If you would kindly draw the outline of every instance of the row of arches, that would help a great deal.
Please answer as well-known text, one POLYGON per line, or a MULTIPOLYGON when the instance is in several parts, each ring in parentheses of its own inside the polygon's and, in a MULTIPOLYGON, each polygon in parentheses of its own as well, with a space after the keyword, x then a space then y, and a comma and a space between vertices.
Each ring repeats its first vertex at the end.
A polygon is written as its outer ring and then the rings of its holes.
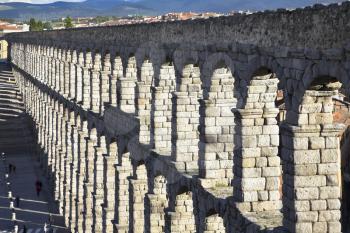
POLYGON ((41 161, 53 187, 52 192, 60 206, 61 213, 65 218, 67 226, 75 232, 199 232, 219 232, 227 232, 223 220, 213 208, 199 220, 199 213, 196 206, 198 200, 195 194, 180 182, 169 182, 168 178, 154 170, 152 166, 147 167, 144 161, 135 161, 126 150, 125 145, 120 138, 113 138, 105 132, 99 130, 97 126, 83 115, 70 109, 63 103, 47 95, 32 83, 25 79, 20 72, 15 73, 25 100, 25 106, 33 121, 33 127, 40 148, 38 157, 41 161), (206 224, 199 225, 198 220, 206 224), (218 223, 216 219, 221 219, 218 223))
MULTIPOLYGON (((247 94, 241 94, 246 87, 241 87, 239 83, 235 87, 234 68, 233 63, 229 57, 223 54, 215 54, 211 56, 203 67, 193 64, 187 64, 179 58, 180 54, 175 53, 174 57, 183 69, 177 70, 171 60, 160 65, 147 59, 138 68, 136 56, 129 57, 125 63, 121 57, 116 56, 111 59, 111 55, 107 51, 102 60, 99 52, 93 53, 89 51, 76 53, 63 49, 19 44, 14 44, 12 51, 13 60, 21 67, 25 67, 27 72, 47 84, 56 91, 81 104, 83 108, 103 115, 103 104, 110 104, 116 106, 125 112, 134 114, 139 119, 140 125, 139 141, 176 161, 177 167, 183 171, 200 175, 206 178, 212 178, 217 177, 226 178, 226 184, 230 184, 233 177, 233 135, 236 128, 231 108, 263 108, 265 104, 244 103, 248 101, 256 101, 264 102, 263 97, 259 98, 257 93, 249 93, 254 99, 248 100, 247 94), (50 68, 54 70, 51 79, 57 79, 51 83, 50 76, 42 75, 41 66, 50 68), (38 57, 45 62, 40 65, 35 62, 38 57), (75 65, 75 71, 67 72, 67 66, 72 70, 75 65), (22 62, 31 62, 30 66, 22 62), (57 72, 57 61, 60 66, 57 72), (83 71, 78 75, 80 67, 83 71), (74 62, 74 57, 80 59, 74 62), (207 169, 210 165, 214 169, 207 169), (31 56, 36 58, 31 61, 31 56)), ((270 95, 273 100, 277 86, 277 82, 270 85, 271 93, 261 93, 265 96, 270 95)), ((193 62, 197 61, 191 53, 188 59, 193 62)), ((264 70, 272 74, 271 70, 264 70)), ((272 108, 273 101, 269 104, 272 108)))
MULTIPOLYGON (((284 87, 289 80, 277 79, 276 73, 267 67, 274 62, 260 62, 250 74, 248 79, 236 79, 234 66, 228 57, 221 54, 216 54, 208 59, 207 66, 184 65, 180 81, 176 80, 179 72, 171 62, 161 65, 159 69, 154 69, 155 65, 150 62, 145 62, 141 69, 143 80, 137 80, 139 70, 136 57, 131 59, 120 69, 123 75, 116 80, 116 106, 123 111, 136 116, 140 119, 140 131, 139 142, 156 149, 159 154, 171 158, 175 163, 178 171, 190 172, 199 170, 199 177, 214 181, 214 187, 221 182, 227 186, 234 185, 233 194, 236 201, 251 204, 249 211, 279 210, 282 206, 281 193, 294 195, 283 195, 285 214, 284 218, 288 221, 297 223, 286 226, 291 232, 299 231, 298 224, 312 228, 316 223, 334 225, 340 218, 326 220, 321 217, 327 214, 336 216, 340 213, 338 207, 327 207, 317 214, 317 220, 302 220, 293 218, 289 213, 300 215, 313 211, 311 206, 307 211, 295 209, 300 197, 311 205, 315 201, 327 202, 340 199, 339 182, 328 182, 329 177, 333 177, 340 169, 334 156, 329 160, 322 158, 328 154, 338 155, 337 138, 340 128, 332 127, 332 99, 340 88, 333 77, 337 77, 342 81, 346 80, 347 74, 337 63, 332 69, 325 69, 322 62, 307 67, 303 80, 284 87), (283 88, 285 109, 283 115, 275 105, 280 81, 283 88), (298 197, 298 192, 316 187, 323 195, 298 197), (302 170, 316 166, 316 171, 310 174, 302 170), (280 156, 283 161, 283 189, 282 186, 282 174, 280 156), (314 143, 315 137, 321 142, 317 147, 314 143), (321 143, 332 140, 333 144, 321 143), (327 190, 335 195, 326 194, 327 190), (277 118, 278 114, 286 117, 277 118)), ((93 94, 87 97, 96 104, 87 107, 82 103, 83 108, 102 115, 101 100, 104 96, 112 96, 113 91, 102 93, 103 72, 95 72, 100 69, 96 62, 96 55, 91 70, 83 71, 83 90, 93 94)), ((37 56, 25 50, 18 49, 17 57, 37 56)), ((26 69, 27 66, 18 66, 42 83, 42 79, 26 69)), ((176 215, 171 214, 164 218, 165 225, 169 218, 182 219, 176 215)), ((129 210, 133 213, 142 212, 142 208, 129 210)), ((142 188, 135 182, 138 192, 142 193, 142 188)), ((53 86, 54 90, 60 94, 60 88, 53 86)), ((17 58, 15 64, 22 60, 17 58)), ((124 196, 119 192, 118 197, 124 196)), ((192 219, 189 214, 186 218, 192 219)))

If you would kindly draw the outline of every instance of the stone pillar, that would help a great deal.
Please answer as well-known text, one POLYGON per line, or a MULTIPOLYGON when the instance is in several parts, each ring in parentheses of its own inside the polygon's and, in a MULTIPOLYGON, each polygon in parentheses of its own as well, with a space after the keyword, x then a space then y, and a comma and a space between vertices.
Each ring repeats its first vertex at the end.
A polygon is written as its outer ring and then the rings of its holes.
POLYGON ((225 230, 223 219, 217 214, 210 216, 205 218, 204 229, 203 233, 226 233, 226 228, 225 230))
POLYGON ((235 116, 237 127, 235 138, 235 154, 234 171, 235 175, 234 182, 234 194, 237 200, 247 203, 251 203, 251 209, 246 210, 253 211, 276 210, 281 208, 280 194, 279 190, 281 173, 280 166, 280 159, 278 156, 279 134, 279 127, 276 121, 273 117, 277 117, 278 111, 274 111, 269 116, 267 111, 263 116, 264 111, 259 109, 241 109, 235 111, 235 116), (275 120, 272 125, 265 124, 270 116, 275 120))
POLYGON ((137 233, 143 233, 145 229, 145 220, 144 222, 145 217, 144 214, 145 210, 144 206, 145 206, 144 200, 147 192, 147 171, 145 165, 141 165, 136 168, 136 174, 131 178, 130 179, 130 190, 132 197, 133 202, 132 203, 132 217, 132 228, 132 232, 137 233))
POLYGON ((205 100, 201 102, 201 110, 204 117, 204 122, 200 122, 203 127, 200 128, 201 132, 201 142, 199 147, 200 153, 199 160, 199 170, 200 176, 205 179, 200 180, 203 186, 214 186, 217 184, 228 186, 231 182, 233 175, 232 169, 233 165, 233 153, 234 149, 233 136, 235 134, 234 125, 234 119, 233 114, 227 111, 235 104, 229 101, 215 100, 205 100))
POLYGON ((67 50, 63 52, 65 56, 63 57, 64 61, 63 60, 64 68, 63 86, 63 94, 65 98, 67 98, 69 97, 70 85, 71 74, 70 73, 71 69, 70 71, 71 66, 72 58, 71 50, 67 50))
POLYGON ((82 104, 85 109, 89 109, 90 107, 91 86, 90 81, 91 83, 90 69, 92 66, 92 59, 91 52, 87 51, 85 55, 85 63, 83 69, 83 89, 82 104))
POLYGON ((92 129, 90 132, 89 138, 87 141, 87 152, 86 157, 87 155, 86 164, 87 170, 84 188, 84 219, 83 226, 84 232, 88 233, 92 231, 93 223, 93 211, 92 211, 94 207, 93 204, 94 180, 94 176, 95 170, 94 172, 95 162, 94 163, 95 155, 95 147, 97 144, 97 134, 96 129, 92 129))
POLYGON ((151 143, 151 120, 152 98, 152 90, 151 88, 154 77, 153 65, 150 61, 145 61, 142 65, 139 80, 136 84, 137 92, 136 94, 137 98, 137 109, 136 113, 139 118, 140 122, 140 126, 139 139, 140 142, 147 145, 151 143))
POLYGON ((66 63, 65 58, 65 53, 64 49, 61 49, 61 53, 58 54, 60 54, 59 59, 59 74, 58 78, 59 86, 59 92, 63 97, 65 93, 65 67, 66 63))
POLYGON ((77 51, 75 50, 73 50, 72 54, 71 61, 69 64, 69 74, 70 72, 69 79, 69 98, 72 100, 76 101, 76 83, 77 73, 76 75, 77 69, 76 70, 77 60, 77 51))
POLYGON ((82 124, 81 130, 79 130, 78 135, 78 158, 79 160, 77 174, 77 185, 76 200, 77 206, 76 213, 77 211, 76 220, 77 226, 75 231, 78 232, 83 232, 83 221, 84 221, 83 217, 84 207, 83 203, 84 197, 84 180, 86 176, 86 156, 87 150, 86 146, 87 146, 86 140, 88 136, 87 128, 87 124, 85 120, 82 124))
POLYGON ((129 212, 130 208, 129 203, 129 183, 128 179, 132 174, 132 169, 129 152, 122 155, 120 163, 116 167, 116 180, 118 184, 116 195, 117 201, 116 217, 115 221, 116 225, 116 232, 121 233, 129 233, 129 218, 130 220, 129 212))
POLYGON ((137 97, 138 95, 137 104, 137 114, 139 118, 140 122, 140 126, 139 139, 140 143, 146 144, 150 144, 151 140, 150 132, 151 130, 151 112, 152 104, 151 102, 152 98, 152 94, 151 85, 148 85, 143 82, 137 82, 137 91, 138 89, 137 97))
POLYGON ((174 97, 176 104, 176 119, 173 121, 176 126, 176 131, 173 132, 173 138, 175 138, 175 143, 176 143, 173 154, 173 159, 176 163, 177 169, 188 172, 198 172, 198 152, 199 134, 198 130, 199 124, 199 108, 198 97, 196 93, 191 94, 187 92, 175 92, 174 97))
POLYGON ((118 81, 118 86, 119 94, 118 96, 120 97, 119 101, 120 105, 119 105, 121 110, 127 113, 135 113, 135 102, 134 98, 135 92, 135 79, 132 77, 120 77, 118 81))
POLYGON ((84 56, 83 52, 79 52, 78 59, 76 66, 76 91, 75 89, 76 95, 76 102, 80 104, 81 104, 83 100, 83 90, 84 92, 83 85, 83 74, 84 60, 84 56))
POLYGON ((113 60, 112 65, 112 74, 110 77, 110 102, 112 106, 117 107, 117 102, 118 104, 117 97, 117 83, 119 79, 119 78, 123 76, 123 67, 121 58, 117 55, 116 55, 113 60))
POLYGON ((166 232, 165 225, 165 210, 168 206, 168 203, 166 189, 166 180, 164 176, 158 176, 154 178, 153 192, 146 195, 146 204, 145 202, 146 213, 145 220, 146 218, 145 226, 146 232, 155 233, 162 232, 166 232))
POLYGON ((114 168, 117 160, 117 156, 118 150, 117 145, 118 144, 114 143, 109 145, 108 155, 104 156, 104 176, 106 180, 105 179, 104 186, 104 191, 105 189, 104 196, 103 213, 102 217, 103 227, 103 232, 113 232, 113 222, 115 213, 115 190, 116 184, 115 182, 116 172, 114 168))
POLYGON ((111 58, 109 53, 106 53, 103 60, 103 67, 101 73, 101 87, 100 112, 101 114, 104 110, 104 106, 107 104, 108 106, 111 102, 110 93, 110 80, 112 79, 111 72, 111 58))
POLYGON ((94 177, 94 181, 93 204, 93 222, 92 231, 95 232, 102 233, 103 226, 102 215, 103 211, 104 191, 104 184, 106 180, 105 181, 104 172, 104 157, 107 154, 106 149, 105 137, 101 135, 100 140, 99 147, 95 147, 95 159, 94 164, 95 162, 94 177))
POLYGON ((57 48, 53 48, 53 53, 51 68, 51 88, 53 88, 53 90, 57 90, 57 86, 55 85, 57 85, 56 74, 57 64, 56 66, 57 62, 57 48))
POLYGON ((79 124, 75 124, 71 126, 72 132, 72 153, 71 174, 71 178, 70 205, 70 209, 71 214, 70 218, 71 222, 71 229, 75 229, 77 228, 77 224, 76 219, 79 214, 77 211, 77 204, 76 200, 79 182, 79 177, 77 176, 79 169, 79 136, 77 126, 79 124))
POLYGON ((193 205, 192 196, 192 192, 187 192, 189 193, 184 193, 176 196, 174 210, 174 212, 168 212, 167 214, 169 217, 171 225, 169 226, 170 228, 170 232, 175 233, 194 233, 196 232, 196 228, 194 212, 193 205))
POLYGON ((340 186, 341 179, 340 164, 339 133, 344 126, 333 124, 333 105, 332 96, 337 95, 337 91, 328 91, 322 90, 307 90, 297 111, 289 110, 287 113, 286 123, 282 126, 282 147, 283 171, 283 193, 284 215, 284 225, 291 233, 302 233, 341 232, 341 228, 340 217, 341 219, 340 203, 341 193, 340 186))
POLYGON ((94 57, 93 69, 91 71, 91 84, 90 109, 94 112, 99 114, 100 113, 101 93, 100 95, 101 76, 100 72, 102 68, 101 59, 101 55, 98 53, 96 53, 94 57))
POLYGON ((64 162, 64 171, 65 175, 64 188, 64 197, 63 201, 64 207, 64 214, 66 225, 70 227, 71 225, 71 214, 72 216, 71 207, 71 196, 72 174, 72 169, 73 153, 73 149, 72 130, 71 126, 69 110, 67 108, 65 118, 66 137, 64 141, 65 141, 66 153, 64 156, 65 161, 64 162))

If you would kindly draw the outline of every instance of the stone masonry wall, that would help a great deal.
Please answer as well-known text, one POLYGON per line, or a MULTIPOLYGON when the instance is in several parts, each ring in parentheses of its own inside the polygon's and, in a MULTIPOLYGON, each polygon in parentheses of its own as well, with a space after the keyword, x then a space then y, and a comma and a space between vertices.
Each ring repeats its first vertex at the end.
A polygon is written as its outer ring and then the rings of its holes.
POLYGON ((332 99, 340 89, 348 96, 350 81, 350 62, 349 29, 350 3, 325 7, 318 5, 311 8, 252 14, 193 21, 14 34, 6 36, 10 46, 10 57, 16 80, 24 97, 26 110, 33 120, 33 130, 38 136, 38 156, 51 183, 51 191, 60 212, 73 232, 242 232, 285 232, 294 233, 341 232, 341 195, 341 185, 339 135, 343 128, 333 120, 334 109, 332 99), (277 92, 282 93, 285 107, 283 121, 278 118, 279 110, 276 105, 277 92))

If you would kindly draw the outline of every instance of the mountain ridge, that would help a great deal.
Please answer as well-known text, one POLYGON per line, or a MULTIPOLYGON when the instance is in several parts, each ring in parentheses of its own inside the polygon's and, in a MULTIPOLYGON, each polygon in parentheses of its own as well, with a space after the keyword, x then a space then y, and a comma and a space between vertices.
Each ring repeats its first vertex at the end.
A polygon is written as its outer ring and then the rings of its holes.
MULTIPOLYGON (((296 8, 315 4, 316 0, 278 0, 273 1, 269 0, 262 0, 258 1, 254 0, 170 0, 94 0, 88 0, 83 2, 66 2, 60 1, 48 4, 35 4, 14 2, 6 3, 0 3, 0 18, 9 18, 19 20, 27 20, 32 17, 38 19, 47 20, 60 18, 68 16, 75 17, 113 16, 142 15, 158 15, 170 12, 180 12, 184 11, 205 12, 211 11, 223 13, 240 10, 247 10, 256 11, 268 9, 287 8, 296 8)), ((340 1, 324 0, 323 3, 342 2, 340 1)))

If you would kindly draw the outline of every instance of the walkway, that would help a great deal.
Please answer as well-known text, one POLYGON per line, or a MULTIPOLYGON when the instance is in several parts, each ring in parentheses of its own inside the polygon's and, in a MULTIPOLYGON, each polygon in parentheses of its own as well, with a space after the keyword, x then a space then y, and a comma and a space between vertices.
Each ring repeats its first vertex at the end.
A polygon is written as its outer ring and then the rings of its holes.
MULTIPOLYGON (((27 233, 39 233, 44 232, 44 224, 48 222, 50 213, 54 208, 50 204, 51 202, 50 195, 48 195, 46 181, 32 152, 32 148, 33 142, 26 124, 26 116, 23 110, 23 103, 13 79, 10 68, 0 63, 0 153, 5 151, 5 156, 0 156, 0 233, 9 232, 14 232, 15 226, 18 225, 18 232, 22 232, 24 224, 27 228, 27 233), (35 181, 40 180, 43 184, 43 190, 38 198, 35 188, 35 181), (19 208, 10 206, 16 204, 14 200, 18 195, 20 198, 19 208), (16 172, 9 173, 9 164, 16 165, 16 172), (12 205, 9 197, 12 195, 12 205), (10 176, 6 179, 7 174, 10 176)), ((52 213, 53 222, 52 227, 53 232, 60 233, 66 233, 70 231, 62 227, 62 217, 52 213)))

